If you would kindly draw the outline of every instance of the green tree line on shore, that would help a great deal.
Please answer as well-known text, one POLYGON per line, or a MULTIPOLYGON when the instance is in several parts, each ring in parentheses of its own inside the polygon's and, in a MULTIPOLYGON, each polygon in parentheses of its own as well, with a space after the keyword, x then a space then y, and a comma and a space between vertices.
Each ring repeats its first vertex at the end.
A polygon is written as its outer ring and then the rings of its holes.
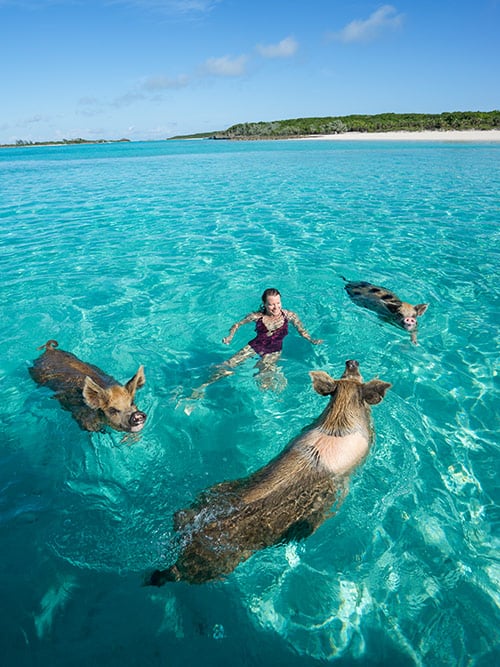
MULTIPOLYGON (((340 134, 355 132, 424 131, 471 130, 500 130, 500 110, 486 112, 478 111, 459 111, 436 114, 409 113, 405 114, 389 113, 370 115, 355 114, 351 115, 289 119, 283 120, 240 123, 231 126, 225 130, 171 137, 173 139, 207 138, 212 139, 270 139, 317 135, 340 134)), ((102 139, 90 140, 76 138, 51 141, 36 141, 18 140, 13 144, 1 144, 2 147, 19 147, 53 145, 90 144, 124 142, 131 141, 126 138, 111 140, 102 139)))
POLYGON ((386 113, 371 115, 356 115, 291 119, 267 122, 252 122, 235 124, 226 130, 174 138, 250 139, 265 138, 282 138, 313 135, 334 134, 353 132, 378 132, 401 131, 485 130, 500 129, 500 110, 485 112, 478 111, 456 112, 445 112, 438 114, 406 113, 408 114, 386 113))

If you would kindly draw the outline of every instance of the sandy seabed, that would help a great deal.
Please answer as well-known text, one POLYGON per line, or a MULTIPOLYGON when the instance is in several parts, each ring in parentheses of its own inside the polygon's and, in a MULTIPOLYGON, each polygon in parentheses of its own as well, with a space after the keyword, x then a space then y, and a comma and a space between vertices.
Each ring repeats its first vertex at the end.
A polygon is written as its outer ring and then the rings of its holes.
POLYGON ((430 141, 453 142, 500 142, 500 130, 473 130, 455 131, 452 130, 448 131, 404 131, 373 133, 374 132, 349 132, 341 134, 319 135, 314 135, 297 138, 297 140, 321 140, 344 141, 430 141))

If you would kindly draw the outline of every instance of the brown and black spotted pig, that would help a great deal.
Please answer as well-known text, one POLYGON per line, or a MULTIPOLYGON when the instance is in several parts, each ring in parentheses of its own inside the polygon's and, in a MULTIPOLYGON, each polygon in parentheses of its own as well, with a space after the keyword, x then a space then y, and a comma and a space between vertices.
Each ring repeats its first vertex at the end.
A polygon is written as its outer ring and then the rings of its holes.
POLYGON ((199 584, 227 575, 256 551, 280 543, 304 538, 313 533, 331 513, 332 505, 345 494, 349 476, 368 454, 373 440, 370 406, 381 402, 390 384, 377 379, 363 384, 357 361, 348 360, 341 379, 333 379, 325 372, 311 372, 314 390, 323 396, 329 396, 329 403, 320 416, 285 448, 275 459, 246 478, 219 484, 202 493, 189 508, 176 512, 174 526, 180 540, 180 552, 175 563, 165 570, 157 570, 147 576, 146 584, 160 586, 170 581, 183 581, 199 584))
POLYGON ((135 391, 145 384, 144 367, 140 366, 137 372, 124 386, 95 366, 81 361, 71 353, 56 349, 58 345, 57 341, 50 340, 38 349, 44 349, 43 354, 34 361, 33 366, 29 368, 30 375, 38 384, 49 387, 55 392, 54 398, 60 401, 62 407, 70 412, 82 429, 89 431, 101 431, 106 425, 118 431, 137 432, 142 429, 146 420, 146 414, 138 410, 134 402, 135 391))
POLYGON ((428 304, 424 303, 413 306, 409 303, 400 300, 394 293, 383 287, 376 286, 368 282, 363 281, 351 282, 344 278, 342 279, 346 282, 345 289, 352 300, 358 305, 371 310, 375 312, 385 319, 400 326, 410 332, 412 342, 417 344, 417 336, 416 334, 418 325, 417 318, 423 314, 428 308, 428 304))

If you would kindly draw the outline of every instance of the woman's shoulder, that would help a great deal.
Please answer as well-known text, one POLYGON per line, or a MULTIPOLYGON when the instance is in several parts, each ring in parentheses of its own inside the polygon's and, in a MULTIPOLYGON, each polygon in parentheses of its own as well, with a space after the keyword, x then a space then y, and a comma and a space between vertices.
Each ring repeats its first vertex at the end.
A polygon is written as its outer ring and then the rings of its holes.
POLYGON ((261 319, 263 317, 263 313, 260 311, 253 311, 246 315, 245 319, 250 321, 255 320, 261 319))
POLYGON ((296 312, 289 310, 283 310, 283 313, 287 320, 293 324, 297 327, 299 327, 303 326, 300 318, 297 314, 296 312))

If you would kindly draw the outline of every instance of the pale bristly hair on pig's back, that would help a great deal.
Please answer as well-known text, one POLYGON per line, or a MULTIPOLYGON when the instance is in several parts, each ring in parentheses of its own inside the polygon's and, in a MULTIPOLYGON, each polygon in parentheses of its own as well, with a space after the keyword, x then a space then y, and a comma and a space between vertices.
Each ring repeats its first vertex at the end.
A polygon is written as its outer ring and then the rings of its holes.
MULTIPOLYGON (((244 502, 254 502, 290 485, 296 485, 312 478, 317 481, 323 474, 331 478, 332 471, 327 462, 322 460, 325 439, 331 438, 333 443, 352 436, 358 448, 364 449, 363 455, 355 459, 354 467, 367 454, 373 439, 373 432, 369 404, 378 404, 391 384, 378 380, 373 380, 365 384, 359 380, 350 378, 335 380, 325 372, 310 372, 314 388, 321 395, 331 395, 330 402, 318 419, 291 442, 281 455, 266 466, 255 476, 243 497, 244 502)), ((343 468, 338 477, 343 477, 351 471, 343 468)))

